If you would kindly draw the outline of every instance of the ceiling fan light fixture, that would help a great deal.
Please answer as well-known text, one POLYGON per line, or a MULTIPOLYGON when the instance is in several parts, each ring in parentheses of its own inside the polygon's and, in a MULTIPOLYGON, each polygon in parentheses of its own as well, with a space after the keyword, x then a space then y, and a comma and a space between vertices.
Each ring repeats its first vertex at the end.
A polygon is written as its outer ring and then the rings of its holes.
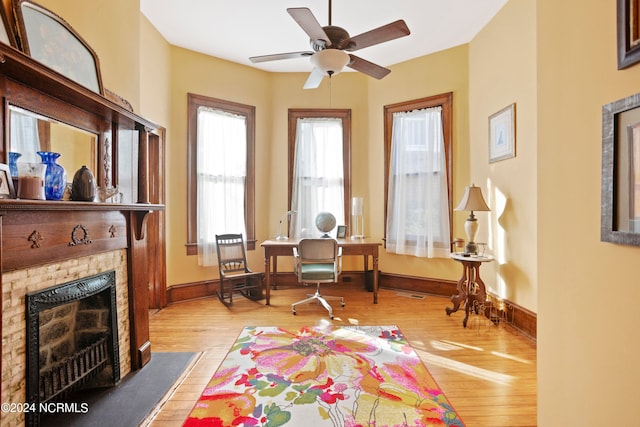
POLYGON ((310 59, 313 65, 325 75, 329 75, 329 76, 337 74, 349 63, 350 59, 349 55, 344 51, 336 49, 325 49, 313 54, 310 59))

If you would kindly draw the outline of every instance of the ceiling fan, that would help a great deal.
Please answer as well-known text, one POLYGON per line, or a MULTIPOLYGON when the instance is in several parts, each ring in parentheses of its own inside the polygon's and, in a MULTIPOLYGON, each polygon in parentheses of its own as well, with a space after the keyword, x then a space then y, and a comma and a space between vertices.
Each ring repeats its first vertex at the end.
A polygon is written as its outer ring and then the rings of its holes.
POLYGON ((350 53, 347 53, 409 35, 410 31, 404 20, 398 20, 355 36, 351 37, 346 30, 331 23, 332 11, 332 1, 329 0, 329 25, 322 27, 309 9, 302 7, 288 8, 287 11, 310 38, 310 43, 313 50, 256 56, 249 58, 251 62, 255 63, 304 57, 309 57, 314 67, 304 86, 305 89, 317 88, 325 75, 330 77, 338 73, 346 66, 380 80, 390 73, 389 69, 373 63, 350 53))

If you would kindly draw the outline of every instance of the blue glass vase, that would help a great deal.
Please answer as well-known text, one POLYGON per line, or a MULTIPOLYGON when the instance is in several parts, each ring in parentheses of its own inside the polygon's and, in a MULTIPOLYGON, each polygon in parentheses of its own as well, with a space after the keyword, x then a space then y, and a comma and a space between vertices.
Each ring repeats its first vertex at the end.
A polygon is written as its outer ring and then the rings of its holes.
POLYGON ((13 177, 17 177, 18 175, 17 161, 19 157, 23 154, 16 152, 9 152, 9 161, 10 173, 13 177))
POLYGON ((45 189, 45 196, 47 200, 61 200, 64 194, 66 186, 66 171, 62 166, 56 163, 56 160, 60 157, 59 153, 43 151, 37 151, 42 160, 42 163, 47 165, 45 176, 44 191, 45 189))
POLYGON ((17 186, 18 182, 18 172, 17 161, 19 157, 23 154, 16 152, 9 152, 9 164, 10 172, 12 179, 15 191, 17 192, 18 188, 17 186))

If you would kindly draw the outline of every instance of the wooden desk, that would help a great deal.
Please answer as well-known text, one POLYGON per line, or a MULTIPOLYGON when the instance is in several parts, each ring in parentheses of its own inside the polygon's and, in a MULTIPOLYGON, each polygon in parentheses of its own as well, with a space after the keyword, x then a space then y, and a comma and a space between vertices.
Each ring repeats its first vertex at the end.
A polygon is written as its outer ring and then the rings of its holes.
POLYGON ((453 308, 446 307, 446 314, 449 315, 458 310, 461 303, 464 302, 465 314, 462 326, 466 328, 470 310, 478 311, 479 307, 483 305, 486 299, 486 290, 485 285, 480 276, 479 269, 483 262, 490 262, 495 259, 490 256, 483 256, 477 255, 465 256, 456 253, 451 255, 451 258, 461 263, 463 267, 463 273, 457 284, 457 294, 452 296, 451 300, 454 304, 453 308))
MULTIPOLYGON (((378 258, 380 242, 368 239, 337 239, 339 247, 342 247, 342 256, 353 255, 359 255, 364 256, 364 261, 365 281, 368 268, 368 257, 371 256, 373 261, 373 303, 377 305, 378 287, 378 258)), ((264 248, 265 268, 266 305, 270 305, 271 277, 271 261, 273 257, 273 272, 274 278, 277 274, 277 256, 293 256, 293 248, 297 246, 298 240, 287 240, 283 241, 273 240, 267 240, 260 245, 264 248)))

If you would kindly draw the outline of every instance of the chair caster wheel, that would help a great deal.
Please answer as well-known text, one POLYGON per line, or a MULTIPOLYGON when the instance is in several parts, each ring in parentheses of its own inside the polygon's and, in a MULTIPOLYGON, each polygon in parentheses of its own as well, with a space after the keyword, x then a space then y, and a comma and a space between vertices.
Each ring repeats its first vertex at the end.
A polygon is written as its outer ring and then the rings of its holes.
POLYGON ((292 311, 292 314, 294 315, 298 314, 294 311, 292 311))

